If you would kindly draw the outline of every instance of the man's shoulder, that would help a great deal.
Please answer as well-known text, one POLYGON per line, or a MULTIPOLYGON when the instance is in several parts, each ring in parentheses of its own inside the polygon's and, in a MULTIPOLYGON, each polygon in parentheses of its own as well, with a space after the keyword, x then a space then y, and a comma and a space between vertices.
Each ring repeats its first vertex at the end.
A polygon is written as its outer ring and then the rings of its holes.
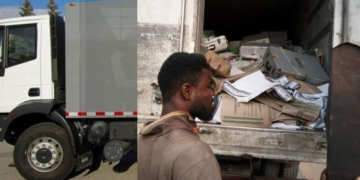
POLYGON ((181 152, 180 151, 176 158, 173 165, 173 172, 175 177, 181 177, 178 179, 183 179, 184 177, 191 176, 197 176, 203 173, 203 171, 207 171, 211 169, 213 171, 219 171, 219 169, 216 158, 211 149, 209 145, 204 142, 200 140, 192 140, 190 144, 187 148, 183 148, 181 152), (197 172, 192 172, 190 171, 195 168, 197 172))
POLYGON ((178 154, 179 158, 178 159, 186 160, 188 159, 192 161, 196 159, 202 159, 214 157, 214 155, 209 145, 204 142, 199 138, 196 138, 192 136, 187 136, 189 137, 180 138, 176 140, 175 141, 173 145, 174 145, 172 149, 176 151, 178 150, 178 154))

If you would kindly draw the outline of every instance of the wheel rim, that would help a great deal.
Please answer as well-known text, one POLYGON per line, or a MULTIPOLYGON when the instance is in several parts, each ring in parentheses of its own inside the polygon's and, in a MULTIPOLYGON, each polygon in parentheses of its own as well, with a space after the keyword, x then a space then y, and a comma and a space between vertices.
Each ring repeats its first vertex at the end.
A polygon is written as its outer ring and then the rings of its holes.
POLYGON ((27 158, 29 163, 34 170, 41 172, 49 172, 55 170, 61 163, 63 159, 63 151, 62 147, 59 142, 52 138, 48 137, 42 137, 33 141, 29 146, 27 152, 27 158))

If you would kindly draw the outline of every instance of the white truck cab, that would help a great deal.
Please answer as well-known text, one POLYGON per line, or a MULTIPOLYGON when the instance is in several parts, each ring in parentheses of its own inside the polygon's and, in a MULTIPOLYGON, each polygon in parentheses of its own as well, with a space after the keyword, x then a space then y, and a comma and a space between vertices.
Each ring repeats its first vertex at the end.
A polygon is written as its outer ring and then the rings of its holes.
POLYGON ((46 15, 35 16, 15 18, 0 20, 0 41, 1 45, 0 74, 0 113, 8 113, 21 103, 31 100, 48 99, 54 99, 54 84, 52 80, 51 55, 51 51, 50 20, 50 16, 46 15))

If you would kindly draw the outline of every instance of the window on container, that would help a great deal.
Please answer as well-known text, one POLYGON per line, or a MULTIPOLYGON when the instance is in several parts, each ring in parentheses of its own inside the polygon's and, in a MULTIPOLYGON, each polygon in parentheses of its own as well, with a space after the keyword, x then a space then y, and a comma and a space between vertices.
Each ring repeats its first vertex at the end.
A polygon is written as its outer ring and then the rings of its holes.
POLYGON ((36 23, 31 25, 8 27, 8 47, 7 51, 8 55, 7 67, 13 66, 16 65, 30 61, 36 59, 37 55, 36 53, 37 47, 36 49, 37 43, 37 34, 36 23))

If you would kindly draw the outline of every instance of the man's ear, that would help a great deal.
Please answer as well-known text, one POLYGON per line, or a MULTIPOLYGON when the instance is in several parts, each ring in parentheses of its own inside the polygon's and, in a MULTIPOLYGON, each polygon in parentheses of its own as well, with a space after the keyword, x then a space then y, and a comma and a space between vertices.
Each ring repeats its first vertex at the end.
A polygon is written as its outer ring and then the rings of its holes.
POLYGON ((186 100, 190 100, 192 98, 193 90, 194 92, 193 87, 191 84, 187 83, 186 83, 182 85, 181 88, 181 93, 182 97, 186 100))

